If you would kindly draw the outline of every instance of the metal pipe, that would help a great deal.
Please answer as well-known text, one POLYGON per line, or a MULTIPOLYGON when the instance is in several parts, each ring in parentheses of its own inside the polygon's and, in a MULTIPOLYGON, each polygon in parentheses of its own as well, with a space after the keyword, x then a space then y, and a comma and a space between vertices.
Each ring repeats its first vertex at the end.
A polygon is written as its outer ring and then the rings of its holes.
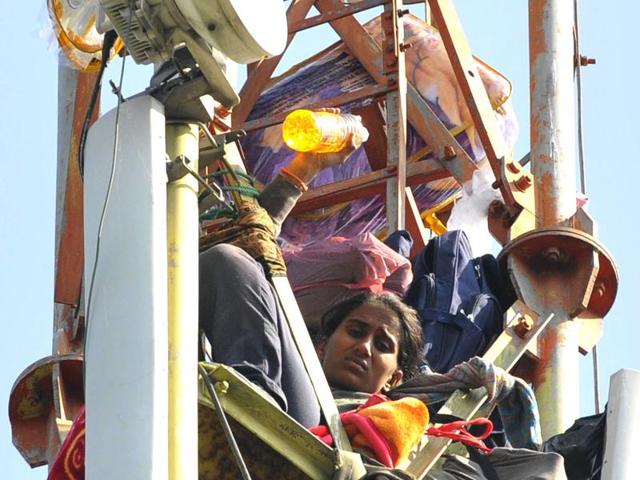
POLYGON ((594 345, 592 352, 593 367, 594 377, 594 413, 598 415, 601 411, 600 407, 599 380, 599 369, 598 350, 597 345, 594 345))
POLYGON ((576 210, 574 96, 573 78, 574 66, 573 23, 573 4, 564 0, 529 0, 531 109, 531 161, 536 183, 536 210, 540 227, 556 225, 572 216, 576 210))
POLYGON ((390 91, 386 97, 387 133, 387 171, 395 172, 395 177, 387 181, 386 198, 387 234, 405 229, 406 190, 406 156, 407 92, 406 69, 404 52, 407 47, 404 43, 404 25, 403 21, 404 9, 402 0, 395 0, 385 5, 382 22, 385 33, 384 41, 386 56, 383 52, 384 72, 387 76, 387 81, 397 86, 397 90, 390 91), (390 50, 394 51, 392 56, 390 50))
MULTIPOLYGON (((557 226, 576 212, 574 97, 573 80, 574 66, 573 3, 565 0, 529 0, 531 119, 530 125, 531 141, 531 162, 536 186, 535 195, 537 227, 557 226)), ((579 414, 579 403, 578 324, 570 319, 568 312, 554 312, 557 316, 540 340, 543 355, 537 376, 539 380, 536 393, 540 407, 542 430, 545 438, 565 430, 579 414)))
MULTIPOLYGON (((197 449, 192 442, 197 441, 197 382, 198 294, 198 207, 197 203, 198 183, 192 175, 186 175, 167 184, 168 295, 169 375, 169 476, 169 480, 186 480, 198 477, 198 462, 197 449)), ((198 165, 198 126, 194 124, 181 124, 169 123, 166 128, 166 151, 171 160, 183 155, 190 161, 189 166, 197 171, 198 165)))
POLYGON ((578 160, 580 168, 580 190, 583 195, 587 194, 586 185, 586 166, 584 156, 583 125, 582 102, 582 83, 580 57, 579 21, 578 8, 578 0, 574 0, 574 61, 577 101, 577 120, 578 152, 578 160))

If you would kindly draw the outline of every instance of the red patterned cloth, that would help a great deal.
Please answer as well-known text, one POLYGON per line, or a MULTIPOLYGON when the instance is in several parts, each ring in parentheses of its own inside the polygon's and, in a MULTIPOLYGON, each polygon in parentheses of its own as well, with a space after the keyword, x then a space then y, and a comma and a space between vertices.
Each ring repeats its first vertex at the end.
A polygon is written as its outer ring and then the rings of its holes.
POLYGON ((54 463, 49 472, 48 480, 84 480, 85 464, 85 412, 84 407, 74 422, 62 445, 54 463))

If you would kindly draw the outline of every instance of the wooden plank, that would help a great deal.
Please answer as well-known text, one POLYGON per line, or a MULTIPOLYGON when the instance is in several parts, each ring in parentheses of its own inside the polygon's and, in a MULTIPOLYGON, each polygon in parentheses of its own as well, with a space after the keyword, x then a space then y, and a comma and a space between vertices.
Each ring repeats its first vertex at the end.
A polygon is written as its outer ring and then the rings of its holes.
POLYGON ((413 244, 411 249, 410 256, 412 258, 420 252, 425 247, 429 240, 429 234, 420 215, 420 211, 415 200, 411 187, 406 187, 405 191, 406 193, 406 221, 405 219, 406 229, 411 235, 413 240, 413 244))
MULTIPOLYGON (((379 85, 386 84, 386 79, 382 72, 382 51, 375 41, 365 30, 355 18, 351 17, 345 17, 330 22, 332 27, 344 42, 349 51, 361 62, 363 66, 379 85)), ((330 12, 338 7, 342 3, 338 0, 317 0, 315 5, 319 12, 324 13, 330 12)))
MULTIPOLYGON (((78 161, 80 136, 91 95, 97 77, 96 73, 80 73, 61 66, 58 74, 66 78, 64 83, 68 95, 75 91, 73 103, 69 105, 61 105, 61 111, 70 113, 68 107, 73 108, 71 117, 60 117, 60 126, 58 164, 59 175, 57 180, 56 249, 54 302, 74 306, 80 305, 82 278, 84 263, 83 197, 83 186, 79 171, 78 161)), ((99 113, 99 105, 97 105, 91 119, 92 124, 97 118, 99 113)), ((56 330, 62 327, 58 324, 56 330)))
POLYGON ((402 0, 393 0, 391 4, 386 4, 382 15, 383 45, 383 69, 388 85, 395 86, 395 90, 388 93, 386 97, 387 131, 387 169, 395 171, 395 175, 387 181, 386 198, 387 234, 405 228, 406 171, 407 101, 407 87, 404 36, 404 28, 402 18, 403 4, 402 0))
POLYGON ((503 137, 499 129, 492 106, 473 57, 457 13, 451 0, 429 0, 432 15, 438 24, 440 33, 457 79, 472 117, 476 129, 496 178, 500 178, 500 162, 507 154, 506 148, 503 137))
MULTIPOLYGON (((255 66, 250 69, 251 73, 240 92, 241 103, 234 108, 232 114, 232 123, 234 127, 245 122, 264 88, 266 86, 284 54, 284 52, 278 56, 262 60, 255 66)), ((305 18, 314 3, 314 0, 294 0, 289 7, 287 14, 288 26, 305 18)), ((290 31, 287 40, 287 48, 295 36, 295 32, 290 31)))
MULTIPOLYGON (((475 164, 468 155, 438 118, 413 85, 409 84, 407 88, 407 114, 409 122, 424 141, 436 151, 447 146, 453 147, 457 155, 444 165, 459 183, 463 183, 471 178, 473 173, 477 168, 475 164)), ((361 63, 378 84, 385 85, 386 79, 382 72, 382 51, 375 41, 353 17, 345 17, 331 22, 331 26, 342 39, 349 50, 361 63)), ((317 0, 316 6, 320 12, 326 12, 331 10, 338 0, 317 0)))
POLYGON ((432 147, 438 159, 442 159, 443 167, 447 169, 455 180, 461 185, 471 179, 478 167, 435 113, 413 85, 409 84, 407 88, 408 117, 411 124, 426 144, 432 147), (453 149, 454 155, 445 159, 443 151, 446 146, 453 149))
POLYGON ((361 116, 363 125, 366 127, 369 133, 369 138, 363 145, 372 171, 374 171, 386 168, 386 156, 381 153, 387 151, 387 140, 385 128, 385 120, 382 114, 379 102, 374 102, 372 104, 352 110, 353 114, 361 116))
POLYGON ((335 9, 319 15, 312 17, 290 24, 289 28, 289 32, 296 32, 338 19, 379 6, 389 1, 390 0, 361 0, 357 3, 350 4, 346 3, 340 4, 335 9))
MULTIPOLYGON (((394 173, 386 170, 380 170, 366 175, 337 182, 312 189, 305 193, 299 200, 292 212, 297 213, 314 210, 372 195, 385 193, 387 180, 393 177, 394 173)), ((407 168, 407 185, 412 186, 423 184, 431 181, 448 177, 449 173, 435 160, 426 160, 409 164, 407 168)))
MULTIPOLYGON (((347 93, 331 98, 325 99, 305 105, 305 108, 312 110, 328 107, 338 107, 361 99, 370 98, 375 98, 386 94, 391 88, 384 86, 366 86, 352 92, 347 93)), ((275 115, 247 122, 236 126, 235 128, 242 129, 248 132, 264 128, 282 123, 287 115, 294 110, 290 110, 275 115)))

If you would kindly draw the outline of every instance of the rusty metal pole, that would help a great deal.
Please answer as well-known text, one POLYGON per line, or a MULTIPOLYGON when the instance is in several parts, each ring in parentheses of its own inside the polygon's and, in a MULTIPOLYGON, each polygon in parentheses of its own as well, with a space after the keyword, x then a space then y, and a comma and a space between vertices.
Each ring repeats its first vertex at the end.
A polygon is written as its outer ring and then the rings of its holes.
MULTIPOLYGON (((529 0, 531 118, 531 162, 536 184, 535 199, 538 228, 558 225, 572 216, 576 210, 574 103, 573 76, 574 72, 573 3, 565 0, 529 0)), ((569 318, 566 312, 557 312, 555 319, 540 339, 541 361, 536 373, 537 383, 536 393, 540 408, 543 436, 547 438, 568 428, 579 413, 578 324, 569 318)), ((558 253, 554 248, 548 248, 543 254, 552 263, 558 253)), ((550 296, 561 292, 548 292, 550 296)))
POLYGON ((384 48, 382 57, 383 65, 383 72, 386 76, 388 86, 395 88, 386 95, 387 123, 387 171, 396 175, 387 182, 386 201, 386 209, 388 229, 388 234, 405 228, 406 192, 406 161, 407 89, 405 55, 405 49, 410 47, 404 41, 404 29, 402 16, 409 11, 404 9, 402 0, 396 0, 385 5, 382 20, 384 35, 384 48))

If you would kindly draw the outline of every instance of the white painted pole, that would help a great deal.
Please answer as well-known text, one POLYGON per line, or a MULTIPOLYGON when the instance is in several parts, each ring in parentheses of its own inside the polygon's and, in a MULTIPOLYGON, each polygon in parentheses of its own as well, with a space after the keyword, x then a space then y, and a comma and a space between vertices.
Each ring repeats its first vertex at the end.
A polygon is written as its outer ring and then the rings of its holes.
POLYGON ((605 453, 603 463, 602 480, 634 480, 638 478, 640 470, 640 457, 637 453, 640 448, 640 402, 640 370, 624 369, 614 374, 611 378, 607 409, 605 453))
MULTIPOLYGON (((121 104, 115 171, 108 202, 105 208, 113 158, 115 111, 111 111, 99 119, 90 130, 86 149, 84 186, 85 236, 85 297, 88 302, 86 340, 86 478, 93 480, 122 479, 151 480, 168 480, 168 366, 166 199, 165 122, 163 106, 151 97, 141 96, 121 104), (102 232, 98 240, 98 230, 102 217, 102 232)), ((194 438, 184 440, 191 444, 194 438)))

